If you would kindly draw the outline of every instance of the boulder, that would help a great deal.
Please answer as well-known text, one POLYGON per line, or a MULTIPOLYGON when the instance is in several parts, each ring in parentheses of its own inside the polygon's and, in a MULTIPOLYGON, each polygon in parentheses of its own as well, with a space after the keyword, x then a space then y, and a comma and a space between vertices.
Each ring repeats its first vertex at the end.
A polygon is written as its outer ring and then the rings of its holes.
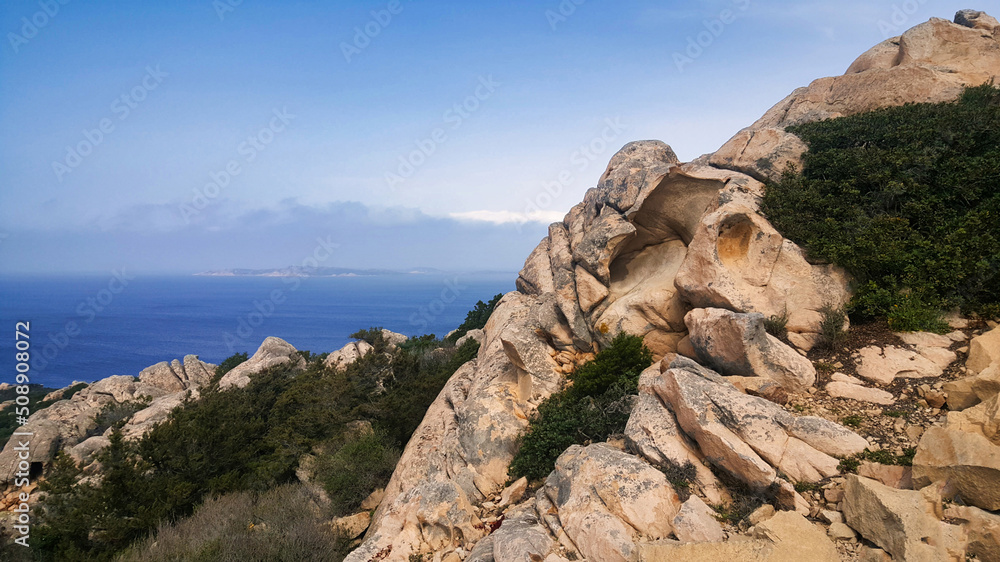
POLYGON ((1000 509, 1000 447, 981 434, 963 431, 946 427, 931 427, 924 432, 913 461, 913 482, 915 487, 922 487, 938 481, 945 481, 960 495, 964 503, 990 510, 1000 509))
POLYGON ((752 487, 763 489, 778 481, 779 470, 794 481, 816 482, 838 474, 839 457, 852 455, 865 449, 869 445, 865 439, 837 424, 817 417, 798 417, 766 399, 743 394, 717 374, 683 358, 678 358, 653 386, 654 390, 675 415, 684 432, 698 443, 701 453, 711 462, 752 487))
POLYGON ((189 355, 184 357, 183 363, 176 359, 171 362, 161 362, 144 369, 139 373, 139 381, 154 386, 168 392, 176 392, 191 389, 198 389, 208 384, 214 376, 216 366, 202 362, 195 355, 189 355))
POLYGON ((993 20, 985 15, 956 17, 958 24, 934 18, 907 31, 901 36, 886 40, 860 56, 843 75, 815 80, 807 87, 797 89, 771 109, 754 124, 738 133, 708 159, 712 165, 745 173, 756 178, 778 180, 789 163, 801 169, 801 156, 807 148, 798 137, 784 131, 788 126, 912 103, 927 103, 950 101, 956 98, 965 86, 978 86, 1000 75, 1000 54, 996 34, 984 33, 993 20))
POLYGON ((544 525, 539 520, 532 501, 511 510, 506 516, 500 527, 491 535, 493 544, 493 559, 497 562, 521 562, 527 560, 542 560, 557 546, 544 525))
POLYGON ((331 523, 331 527, 335 530, 343 534, 343 536, 349 540, 359 537, 364 533, 371 521, 371 515, 367 512, 361 512, 354 515, 336 518, 331 523))
POLYGON ((67 454, 79 465, 86 465, 90 463, 98 453, 106 447, 110 445, 110 440, 102 435, 99 435, 88 438, 67 450, 67 454))
POLYGON ((470 330, 463 336, 456 341, 456 347, 460 347, 470 340, 474 340, 478 343, 482 344, 485 338, 485 332, 481 329, 473 329, 475 330, 470 330))
POLYGON ((978 433, 996 445, 1000 445, 1000 395, 995 393, 993 397, 975 406, 962 411, 948 412, 946 426, 950 429, 972 433, 978 433))
POLYGON ((954 21, 957 24, 974 29, 979 29, 991 32, 1000 27, 1000 23, 993 17, 983 12, 969 9, 965 9, 957 12, 954 21))
POLYGON ((919 378, 940 377, 944 369, 917 352, 894 346, 887 346, 883 348, 876 346, 869 346, 858 350, 856 358, 857 372, 859 376, 877 384, 887 385, 892 383, 897 377, 910 378, 919 378))
POLYGON ((895 399, 891 393, 878 389, 863 386, 846 382, 833 381, 826 385, 825 390, 831 397, 842 398, 885 405, 894 405, 895 399))
POLYGON ((977 375, 967 377, 945 383, 943 387, 949 409, 953 411, 960 411, 971 407, 1000 393, 1000 364, 994 364, 987 368, 977 375))
POLYGON ((233 387, 242 388, 249 384, 252 376, 279 366, 288 365, 294 370, 303 370, 307 364, 305 360, 292 345, 277 337, 267 337, 254 355, 224 375, 219 382, 219 390, 225 390, 233 387))
POLYGON ((968 536, 968 554, 976 557, 982 562, 1000 562, 1000 515, 990 513, 974 507, 962 506, 950 506, 943 512, 947 519, 960 521, 968 536))
POLYGON ((680 542, 718 542, 725 539, 725 534, 720 524, 715 517, 716 513, 696 495, 691 495, 682 505, 673 522, 674 533, 680 542))
POLYGON ((899 490, 885 486, 875 481, 852 474, 847 476, 844 488, 843 512, 848 525, 868 540, 889 552, 896 559, 910 561, 964 561, 964 551, 958 527, 943 523, 939 514, 941 510, 940 500, 936 501, 917 491, 899 490))
POLYGON ((743 313, 758 312, 766 316, 787 316, 786 328, 789 332, 803 334, 818 334, 823 317, 820 311, 825 306, 841 307, 849 299, 847 275, 841 269, 827 265, 812 265, 807 262, 803 251, 790 241, 786 240, 753 208, 742 202, 730 201, 703 217, 698 226, 683 263, 677 273, 675 283, 682 297, 697 308, 722 308, 743 313))
POLYGON ((968 360, 967 358, 966 367, 975 373, 980 373, 992 365, 1000 360, 1000 326, 974 338, 970 341, 968 360))
POLYGON ((887 465, 870 462, 862 462, 857 470, 857 475, 877 481, 882 484, 897 489, 913 489, 912 472, 912 468, 908 466, 887 465))
POLYGON ((643 539, 660 539, 668 537, 673 531, 672 523, 682 505, 678 496, 663 474, 641 460, 602 443, 585 447, 574 445, 567 449, 556 461, 555 469, 545 481, 545 493, 554 506, 561 526, 583 556, 589 559, 611 562, 623 562, 633 559, 637 552, 636 541, 643 539))
POLYGON ((674 415, 665 405, 653 387, 661 377, 659 364, 655 364, 641 374, 638 387, 639 397, 633 408, 625 430, 625 438, 630 447, 653 465, 690 480, 695 490, 701 493, 714 504, 726 503, 730 498, 724 487, 706 465, 696 446, 679 429, 674 415))
POLYGON ((773 380, 790 392, 804 392, 815 383, 816 372, 811 362, 790 347, 765 331, 764 316, 758 313, 742 314, 723 309, 705 308, 692 310, 685 317, 691 343, 700 361, 724 375, 758 377, 773 380))
POLYGON ((328 355, 324 362, 325 367, 338 371, 343 371, 351 364, 375 350, 374 347, 364 340, 349 343, 340 349, 328 355))
POLYGON ((657 541, 640 545, 638 559, 643 562, 671 562, 675 561, 698 562, 736 561, 743 562, 796 562, 800 561, 835 562, 840 560, 836 547, 821 528, 811 523, 802 515, 792 512, 781 512, 754 528, 750 538, 737 535, 724 542, 683 543, 676 541, 657 541))

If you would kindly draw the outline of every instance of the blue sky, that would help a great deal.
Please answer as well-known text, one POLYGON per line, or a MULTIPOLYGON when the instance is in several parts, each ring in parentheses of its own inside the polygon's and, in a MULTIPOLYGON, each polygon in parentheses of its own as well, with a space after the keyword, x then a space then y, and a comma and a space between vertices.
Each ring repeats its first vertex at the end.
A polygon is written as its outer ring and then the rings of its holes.
POLYGON ((277 267, 299 263, 324 238, 340 245, 324 266, 517 270, 551 221, 560 218, 593 185, 616 150, 633 139, 663 139, 686 161, 713 150, 796 88, 820 77, 842 73, 859 54, 886 37, 933 17, 949 18, 968 4, 934 0, 815 2, 736 0, 680 1, 557 0, 524 2, 176 0, 169 2, 5 0, 0 7, 0 125, 5 133, 0 141, 0 272, 96 272, 124 266, 147 272, 184 272, 235 267, 277 267), (706 47, 688 50, 701 33, 706 47))

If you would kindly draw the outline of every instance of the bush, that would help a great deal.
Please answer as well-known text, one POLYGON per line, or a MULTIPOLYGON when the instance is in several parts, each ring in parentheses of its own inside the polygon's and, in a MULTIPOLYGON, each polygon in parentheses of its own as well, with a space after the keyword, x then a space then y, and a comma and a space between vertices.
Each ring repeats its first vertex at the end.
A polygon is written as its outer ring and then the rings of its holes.
POLYGON ((777 338, 782 339, 787 338, 787 327, 788 317, 787 312, 780 315, 772 315, 764 319, 765 332, 777 338))
POLYGON ((120 428, 139 411, 148 407, 152 400, 150 396, 143 396, 142 398, 123 402, 112 402, 105 404, 99 412, 95 415, 93 419, 95 426, 87 432, 88 436, 103 435, 109 428, 120 428))
POLYGON ((556 458, 571 445, 603 441, 623 431, 632 410, 632 397, 636 392, 639 374, 652 363, 652 356, 639 337, 622 333, 615 338, 608 348, 599 353, 594 359, 580 367, 574 375, 571 387, 550 397, 539 405, 538 411, 523 438, 518 452, 510 465, 510 473, 514 478, 525 476, 533 480, 543 479, 553 470, 556 458))
POLYGON ((480 300, 476 304, 473 310, 469 311, 465 320, 456 330, 456 331, 446 338, 446 341, 454 343, 469 331, 477 329, 481 329, 485 327, 495 308, 504 295, 497 293, 487 304, 480 300))
POLYGON ((652 364, 652 354, 644 344, 642 338, 622 332, 616 336, 608 348, 602 351, 591 361, 579 367, 572 377, 571 393, 577 397, 588 396, 599 396, 608 390, 613 384, 623 381, 627 383, 627 388, 634 393, 640 373, 652 364))
POLYGON ((387 443, 388 437, 384 430, 367 431, 351 436, 334 454, 320 457, 317 463, 316 474, 317 480, 322 483, 332 502, 331 509, 335 515, 345 515, 355 512, 365 498, 377 489, 387 484, 394 470, 400 455, 399 449, 387 443))
POLYGON ((822 307, 819 311, 821 315, 820 330, 820 339, 819 343, 821 347, 831 348, 843 339, 844 335, 844 327, 847 319, 845 313, 840 309, 828 304, 822 307))
POLYGON ((237 353, 227 358, 217 366, 214 374, 213 381, 218 382, 227 373, 244 362, 248 360, 248 354, 244 352, 245 353, 237 353))
POLYGON ((302 560, 325 562, 340 562, 348 552, 348 541, 332 529, 305 487, 300 484, 288 484, 264 493, 240 492, 208 500, 191 516, 173 523, 162 522, 153 535, 139 542, 121 555, 118 560, 133 562, 172 562, 176 561, 209 562, 217 560, 278 561, 296 562, 302 560))
POLYGON ((957 304, 972 312, 996 307, 998 299, 994 289, 1000 279, 1000 192, 995 181, 1000 174, 1000 91, 988 85, 967 89, 955 103, 913 104, 788 128, 809 145, 801 173, 788 169, 779 182, 767 184, 762 209, 775 227, 787 237, 804 246, 811 260, 836 263, 851 273, 857 284, 849 312, 860 319, 891 318, 896 325, 918 330, 939 328, 934 312, 957 304))

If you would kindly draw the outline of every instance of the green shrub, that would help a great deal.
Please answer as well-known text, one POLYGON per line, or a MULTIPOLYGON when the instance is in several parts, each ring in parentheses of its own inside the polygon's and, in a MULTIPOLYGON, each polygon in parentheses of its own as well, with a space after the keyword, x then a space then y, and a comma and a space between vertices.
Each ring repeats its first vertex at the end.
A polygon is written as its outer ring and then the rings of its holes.
POLYGON ((821 315, 820 330, 820 339, 819 343, 821 347, 831 348, 843 339, 844 335, 844 327, 847 320, 845 313, 840 309, 826 303, 819 311, 821 315))
POLYGON ((478 301, 473 309, 469 311, 465 320, 456 330, 456 331, 447 337, 446 341, 454 343, 469 331, 484 328, 500 300, 501 300, 504 294, 496 294, 487 304, 482 301, 478 301))
POLYGON ((376 430, 363 432, 352 436, 333 454, 320 457, 316 467, 317 480, 322 483, 332 502, 332 510, 335 515, 344 515, 353 513, 368 496, 378 488, 386 485, 394 470, 400 455, 399 449, 387 443, 388 437, 386 431, 376 430))
POLYGON ((640 373, 652 363, 652 355, 649 349, 645 347, 642 338, 622 332, 616 336, 610 345, 592 360, 579 367, 571 377, 573 382, 570 392, 577 397, 601 395, 613 385, 620 382, 627 382, 626 388, 634 393, 640 373))
POLYGON ((244 352, 245 353, 237 353, 227 358, 217 366, 214 374, 213 381, 218 382, 227 373, 239 365, 248 360, 248 354, 244 352))
POLYGON ((631 412, 632 398, 636 391, 639 373, 652 363, 652 355, 642 342, 642 338, 622 333, 615 338, 608 348, 602 351, 591 361, 581 366, 574 375, 571 387, 550 397, 539 405, 538 411, 523 438, 518 452, 510 465, 510 474, 514 477, 526 476, 533 480, 545 478, 552 470, 559 455, 571 445, 603 441, 610 436, 623 431, 631 412))
POLYGON ((787 337, 787 327, 788 317, 787 312, 780 315, 772 315, 764 319, 764 326, 767 333, 777 338, 781 339, 787 337))
POLYGON ((148 407, 152 400, 150 396, 144 396, 139 399, 122 402, 112 402, 105 404, 99 412, 95 415, 93 419, 95 426, 87 432, 87 436, 103 435, 109 428, 121 428, 135 413, 148 407))
POLYGON ((958 304, 971 312, 995 307, 998 300, 995 288, 1000 278, 1000 194, 995 182, 1000 172, 1000 91, 988 85, 967 89, 955 103, 913 104, 788 128, 809 146, 801 173, 788 169, 780 181, 767 184, 762 210, 782 234, 802 245, 812 260, 831 262, 844 267, 857 281, 849 312, 861 318, 891 318, 898 328, 932 329, 939 326, 933 311, 958 304))
POLYGON ((287 484, 264 493, 239 492, 207 500, 193 515, 173 523, 165 522, 158 526, 154 534, 131 547, 118 558, 123 562, 209 562, 220 560, 275 561, 297 562, 303 560, 322 562, 340 562, 348 552, 348 541, 332 529, 305 487, 300 484, 287 484))

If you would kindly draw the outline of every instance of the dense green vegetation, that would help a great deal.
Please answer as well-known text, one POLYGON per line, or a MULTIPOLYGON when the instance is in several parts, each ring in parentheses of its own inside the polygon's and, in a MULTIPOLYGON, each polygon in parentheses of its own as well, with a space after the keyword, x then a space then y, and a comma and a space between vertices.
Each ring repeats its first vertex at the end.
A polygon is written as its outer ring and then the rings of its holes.
POLYGON ((449 342, 457 342, 457 340, 467 334, 468 331, 484 328, 492 313, 499 302, 502 298, 504 294, 496 294, 487 304, 480 300, 468 314, 465 320, 456 330, 456 331, 446 338, 449 342))
POLYGON ((538 412, 531 422, 510 468, 511 477, 527 476, 531 480, 543 479, 553 470, 556 458, 571 445, 603 441, 610 436, 623 431, 631 412, 632 396, 636 393, 639 374, 652 364, 652 354, 640 338, 623 332, 614 338, 611 344, 591 361, 581 366, 571 377, 572 385, 566 389, 553 395, 539 405, 538 412))
MULTIPOLYGON (((315 481, 325 487, 332 502, 314 520, 355 512, 362 501, 377 488, 385 486, 403 448, 450 376, 478 353, 479 344, 472 340, 459 347, 445 344, 431 335, 413 339, 418 343, 396 347, 386 344, 378 327, 356 333, 374 346, 376 350, 339 371, 325 368, 322 357, 302 352, 309 362, 304 372, 281 367, 258 374, 246 388, 219 391, 215 384, 203 390, 200 400, 187 402, 139 441, 125 441, 119 430, 125 415, 140 404, 105 409, 97 417, 103 427, 112 427, 111 444, 97 456, 102 468, 100 484, 77 482, 81 471, 68 456, 60 455, 49 470, 44 487, 47 496, 32 532, 36 560, 112 560, 127 547, 158 529, 175 534, 186 528, 184 520, 209 498, 229 498, 234 502, 257 502, 285 484, 294 482, 301 462, 309 458, 315 481)), ((247 536, 252 545, 237 551, 275 553, 259 559, 294 559, 295 547, 288 534, 259 531, 247 536)), ((174 557, 144 559, 212 559, 212 553, 233 552, 230 538, 204 535, 195 546, 174 557)), ((308 548, 338 552, 344 543, 332 533, 308 532, 308 548)), ((241 353, 221 363, 214 380, 248 358, 241 353)), ((230 516, 220 521, 219 529, 245 524, 230 516)), ((147 541, 143 548, 151 552, 155 543, 147 541)))
MULTIPOLYGON (((0 412, 0 450, 6 443, 15 430, 21 425, 17 423, 17 404, 12 404, 0 412)), ((56 401, 43 401, 44 396, 58 389, 45 387, 39 384, 30 384, 28 395, 28 411, 33 413, 50 405, 56 401)), ((17 399, 16 386, 11 387, 0 391, 0 403, 17 399)), ((87 386, 86 383, 80 383, 69 388, 61 399, 66 399, 87 386)))
POLYGON ((913 104, 788 128, 808 144, 801 173, 789 169, 779 182, 768 184, 762 210, 781 233, 805 247, 811 259, 839 264, 853 275, 856 285, 849 312, 860 320, 885 317, 896 330, 941 329, 939 310, 958 305, 967 311, 993 315, 1000 309, 996 289, 1000 275, 1000 89, 987 85, 967 89, 955 103, 913 104))

